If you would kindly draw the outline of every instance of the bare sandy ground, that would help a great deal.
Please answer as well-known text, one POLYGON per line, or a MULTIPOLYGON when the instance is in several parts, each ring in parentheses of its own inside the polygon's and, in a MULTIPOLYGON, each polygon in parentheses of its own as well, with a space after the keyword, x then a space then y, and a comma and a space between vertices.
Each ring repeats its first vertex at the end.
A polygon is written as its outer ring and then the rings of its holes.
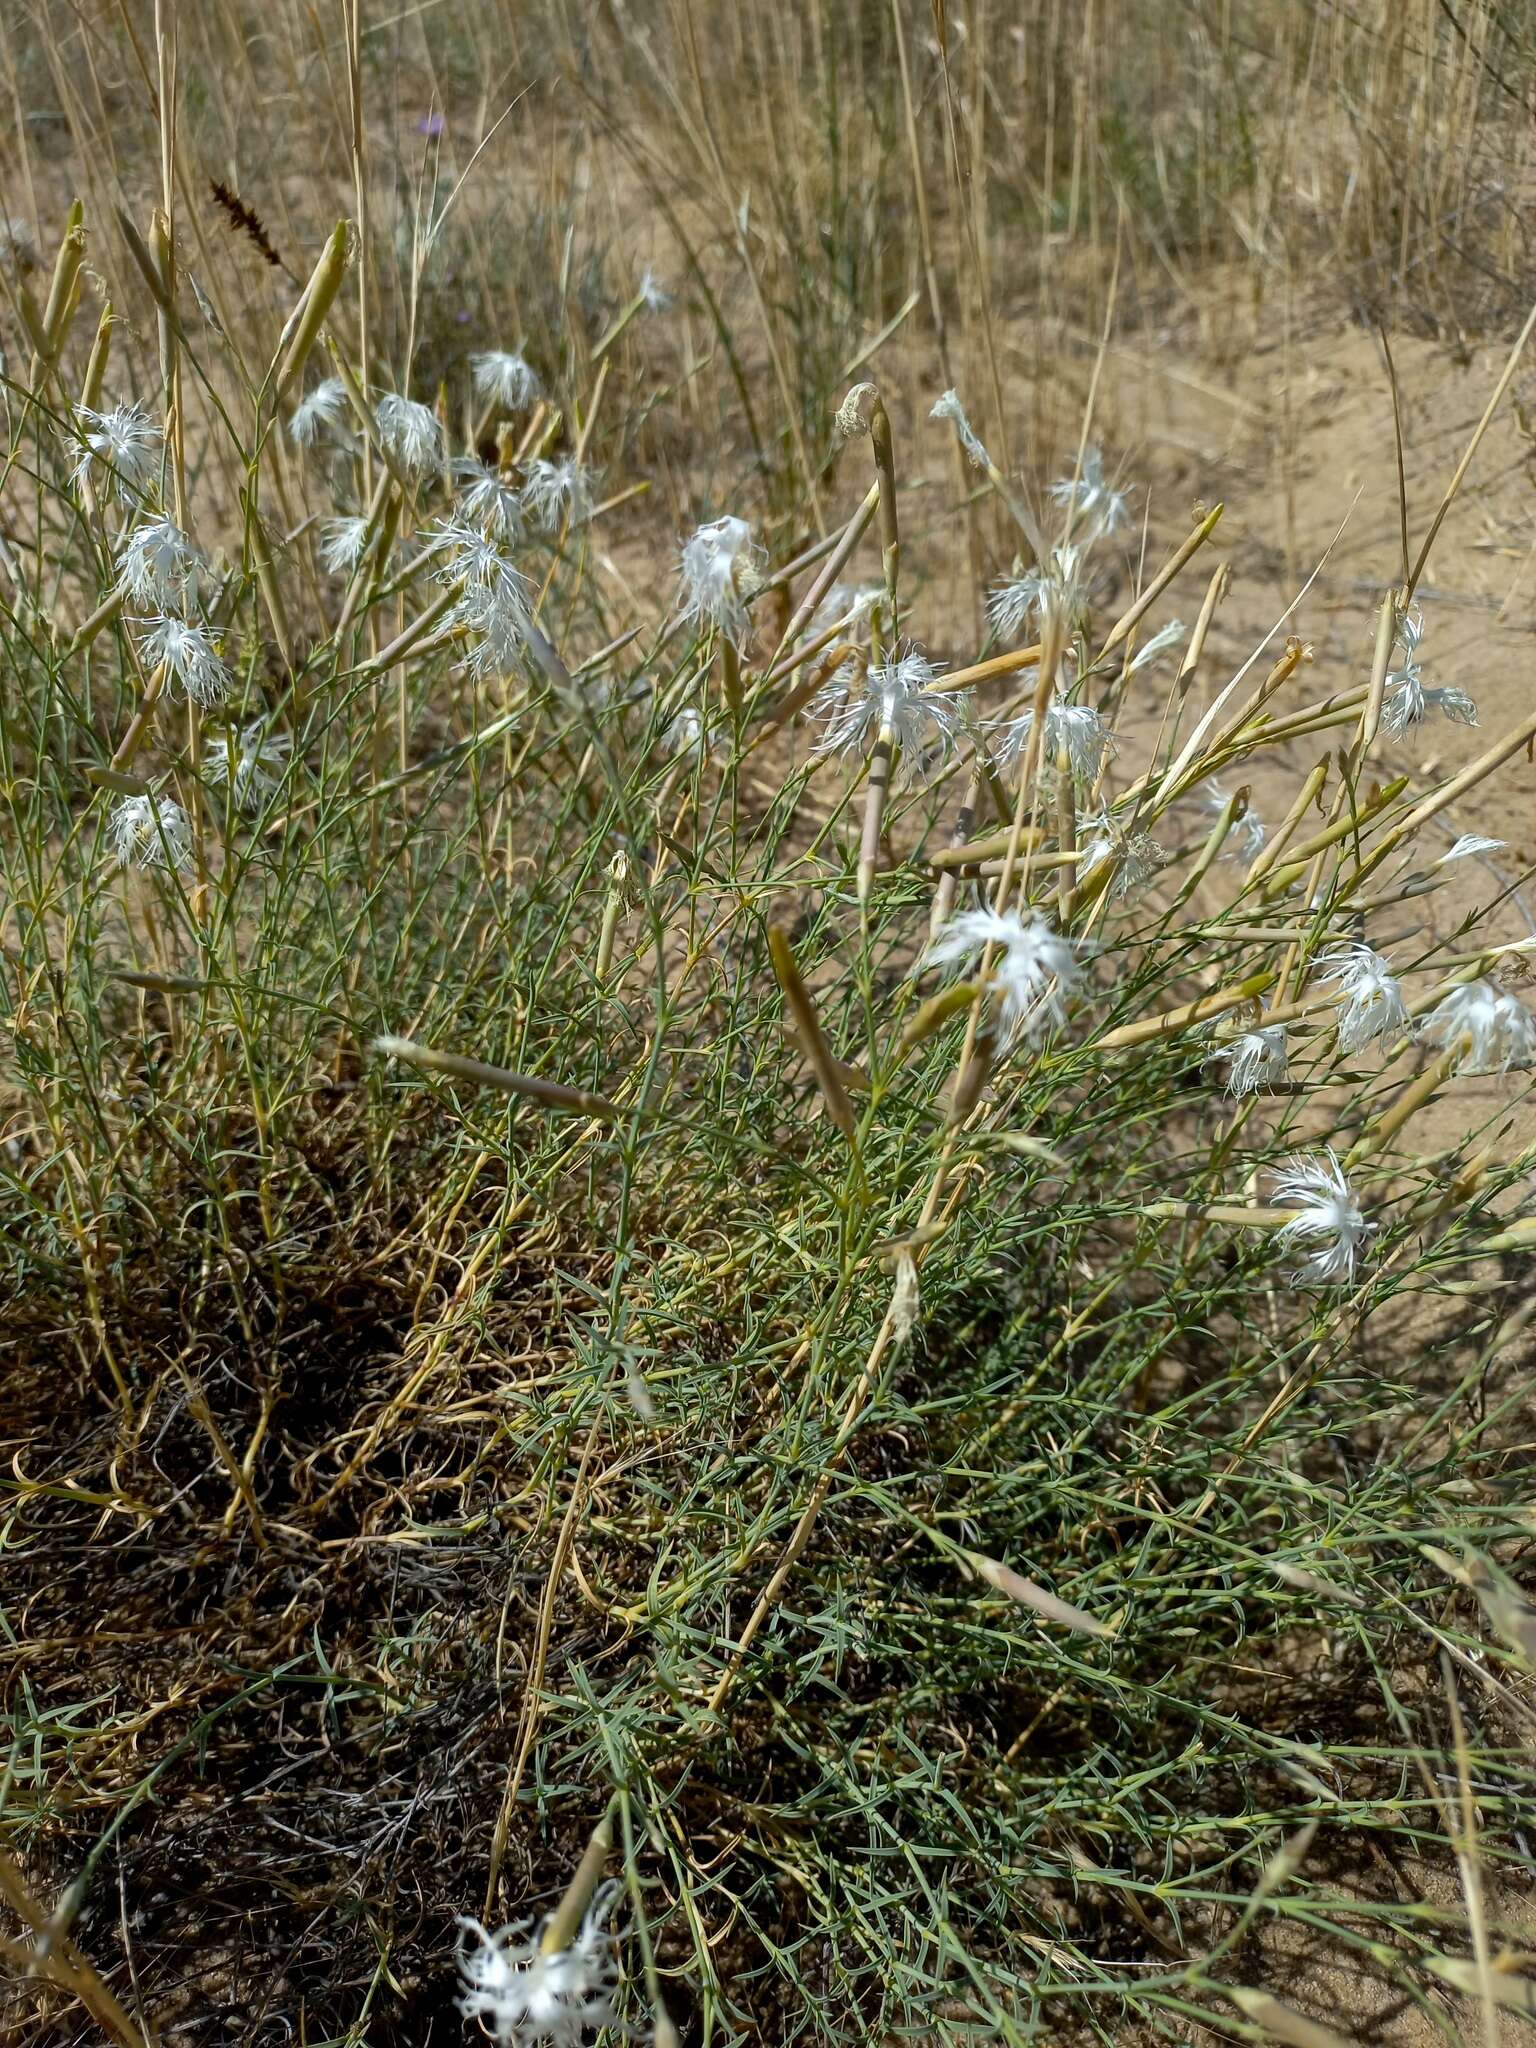
MULTIPOLYGON (((1214 540, 1147 622, 1194 617, 1215 562, 1228 562, 1231 582, 1214 620, 1198 690, 1213 694, 1260 648, 1259 675, 1294 633, 1313 650, 1278 710, 1367 682, 1381 595, 1403 576, 1403 542, 1391 389, 1382 345, 1371 330, 1342 322, 1335 307, 1301 341, 1273 342, 1245 310, 1254 345, 1201 351, 1212 322, 1190 319, 1181 332, 1116 341, 1098 364, 1090 435, 1147 526, 1098 595, 1104 606, 1129 597, 1133 575, 1154 571, 1205 509, 1225 506, 1214 540)), ((1536 353, 1500 406, 1437 539, 1418 592, 1425 623, 1420 659, 1429 683, 1458 685, 1477 702, 1476 727, 1432 716, 1400 741, 1379 740, 1369 771, 1381 783, 1405 774, 1424 789, 1476 758, 1536 708, 1536 426, 1527 432, 1526 393, 1536 402, 1536 353)), ((1386 951, 1425 952, 1479 912, 1478 940, 1500 944, 1536 934, 1536 890, 1516 887, 1536 851, 1536 768, 1522 751, 1425 830, 1424 867, 1470 831, 1506 841, 1503 852, 1450 867, 1437 889, 1397 911, 1375 914, 1366 935, 1386 951)), ((927 578, 914 599, 912 631, 946 659, 964 661, 975 651, 974 603, 942 428, 925 417, 934 393, 920 349, 909 345, 872 364, 911 453, 912 558, 927 578)), ((1399 336, 1392 346, 1401 397, 1409 550, 1415 556, 1509 356, 1507 341, 1467 349, 1399 336)), ((1005 393, 1011 416, 1057 450, 1056 467, 1069 474, 1099 350, 1093 337, 1056 334, 1014 346, 1013 358, 1049 365, 1043 376, 1019 377, 1005 393)), ((1476 1138, 1506 1154, 1536 1136, 1529 1075, 1461 1079, 1413 1124, 1414 1150, 1431 1154, 1476 1138)), ((1258 815, 1278 823, 1311 766, 1348 736, 1320 735, 1258 760, 1249 778, 1258 815)), ((1138 773, 1154 740, 1173 669, 1167 663, 1136 683, 1124 708, 1111 786, 1138 773)), ((1522 962, 1500 969, 1513 984, 1530 978, 1522 962)), ((988 527, 994 559, 1007 530, 988 527)))
MULTIPOLYGON (((1218 538, 1232 566, 1232 584, 1210 641, 1217 681, 1274 626, 1308 578, 1313 579, 1286 625, 1314 646, 1306 693, 1316 697, 1367 678, 1380 593, 1402 573, 1400 504, 1390 386, 1378 339, 1363 328, 1335 326, 1288 348, 1263 344, 1228 369, 1150 347, 1118 349, 1105 363, 1105 438, 1123 434, 1127 472, 1147 480, 1153 500, 1151 559, 1185 526, 1193 501, 1226 503, 1218 538)), ((1497 414, 1434 548, 1420 593, 1426 625, 1422 656, 1431 681, 1458 684, 1477 700, 1476 729, 1437 721, 1377 751, 1381 777, 1407 771, 1426 783, 1472 759, 1536 708, 1536 443, 1526 425, 1525 395, 1536 395, 1536 357, 1497 414)), ((1400 387, 1410 548, 1415 554, 1507 359, 1507 343, 1465 350, 1399 337, 1392 348, 1400 387)), ((1332 1952, 1311 1954, 1302 1931, 1276 1933, 1272 1983, 1289 1976, 1288 2000, 1356 2039, 1414 2047, 1446 2039, 1441 2024, 1332 1952)), ((1447 819, 1441 840, 1471 830, 1507 840, 1505 853, 1455 868, 1455 883, 1414 905, 1428 927, 1448 932, 1528 866, 1536 849, 1536 769, 1522 751, 1447 819)), ((1420 1148, 1457 1147, 1475 1123, 1494 1118, 1487 1140, 1507 1154, 1536 1133, 1529 1075, 1503 1081, 1462 1079, 1415 1127, 1420 1148)), ((1360 1873, 1361 1895, 1424 1899, 1454 1911, 1461 1901, 1454 1873, 1386 1865, 1360 1873)), ((1488 1903, 1491 1916, 1536 1942, 1536 1912, 1529 1889, 1506 1888, 1488 1903)), ((1536 929, 1524 895, 1495 914, 1497 937, 1517 939, 1536 929)), ((1446 1995, 1467 2038, 1483 2039, 1481 2012, 1446 1995)), ((1257 804, 1284 799, 1273 772, 1254 780, 1257 804)), ((1314 740, 1291 757, 1297 780, 1322 750, 1314 740)), ((1521 2022, 1505 2015, 1499 2039, 1514 2041, 1521 2022)))

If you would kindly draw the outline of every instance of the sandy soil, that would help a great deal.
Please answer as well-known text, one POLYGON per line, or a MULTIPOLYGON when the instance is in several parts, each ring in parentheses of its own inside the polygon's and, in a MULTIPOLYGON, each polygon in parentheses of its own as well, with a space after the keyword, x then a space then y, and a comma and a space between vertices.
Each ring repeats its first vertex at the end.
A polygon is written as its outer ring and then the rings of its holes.
MULTIPOLYGON (((1198 690, 1209 696, 1260 648, 1259 675, 1295 633, 1313 649, 1279 710, 1367 681, 1381 594, 1404 573, 1391 386, 1380 342, 1367 328, 1342 323, 1336 308, 1300 341, 1257 338, 1252 348, 1214 351, 1201 339, 1221 324, 1192 312, 1181 331, 1130 338, 1109 348, 1098 371, 1091 436, 1147 521, 1145 563, 1153 571, 1211 504, 1225 506, 1215 538, 1147 623, 1194 616, 1216 560, 1230 564, 1230 588, 1215 616, 1198 690)), ((1418 591, 1426 626, 1420 656, 1428 682, 1463 687, 1478 705, 1475 728, 1433 715, 1401 741, 1379 741, 1370 764, 1380 782, 1408 773, 1424 789, 1474 759, 1532 711, 1536 644, 1536 443, 1526 425, 1525 393, 1536 395, 1536 353, 1497 412, 1437 540, 1418 591)), ((1384 948, 1416 951, 1457 930, 1475 909, 1495 944, 1536 933, 1536 890, 1509 892, 1536 853, 1536 769, 1523 751, 1426 830, 1424 867, 1470 830, 1506 841, 1503 853, 1456 863, 1433 893, 1374 917, 1366 936, 1384 948)), ((933 380, 917 346, 890 350, 872 366, 912 455, 913 561, 930 579, 916 596, 911 629, 947 659, 965 661, 975 650, 974 606, 945 449, 926 418, 933 380)), ((1409 545, 1415 556, 1509 356, 1506 341, 1467 350, 1400 336, 1393 349, 1401 397, 1409 545)), ((1021 376, 1005 393, 1012 419, 1031 424, 1068 474, 1094 372, 1096 339, 1057 332, 1011 347, 1014 360, 1049 363, 1048 384, 1021 376)), ((1464 1079, 1413 1126, 1418 1151, 1453 1147, 1491 1119, 1501 1153, 1536 1137, 1527 1076, 1464 1079)), ((1273 824, 1286 811, 1304 775, 1343 735, 1322 735, 1262 759, 1249 777, 1255 810, 1273 824)), ((1110 784, 1137 773, 1155 736, 1172 669, 1166 663, 1133 686, 1110 784)), ((1100 592, 1096 615, 1110 616, 1132 587, 1129 557, 1100 592)), ((1008 544, 1002 523, 988 530, 994 558, 1008 544)))
MULTIPOLYGON (((1105 364, 1105 425, 1124 436, 1128 472, 1147 479, 1154 499, 1152 559, 1186 527, 1193 501, 1226 503, 1219 539, 1232 565, 1232 584, 1210 641, 1217 681, 1273 628, 1308 577, 1314 578, 1287 625, 1315 648, 1305 694, 1316 697, 1367 678, 1380 592, 1401 573, 1402 536, 1390 385, 1378 339, 1360 327, 1335 327, 1290 348, 1262 343, 1234 369, 1150 347, 1118 349, 1105 364)), ((1533 709, 1536 676, 1536 506, 1531 495, 1536 446, 1525 424, 1525 393, 1536 388, 1535 358, 1492 424, 1430 558, 1421 592, 1426 627, 1422 655, 1432 681, 1460 684, 1478 703, 1477 729, 1437 721, 1376 752, 1383 774, 1409 772, 1426 782, 1474 758, 1533 709)), ((1464 352, 1400 337, 1393 348, 1401 396, 1410 547, 1415 553, 1508 357, 1505 343, 1464 352)), ((1337 1951, 1314 1955, 1297 1929, 1275 1934, 1269 1948, 1293 2004, 1357 2039, 1414 2047, 1446 2039, 1440 2025, 1364 1972, 1341 1967, 1337 1951)), ((1444 841, 1471 829, 1507 840, 1505 855, 1457 865, 1454 884, 1414 906, 1430 927, 1446 931, 1530 864, 1536 845, 1536 769, 1522 751, 1445 822, 1444 841)), ((1476 1118, 1495 1116, 1501 1153, 1536 1135, 1528 1076, 1503 1082, 1464 1080, 1416 1126, 1423 1149, 1457 1145, 1476 1118)), ((1453 1909, 1461 1902, 1454 1872, 1383 1867, 1360 1874, 1361 1895, 1427 1899, 1453 1909)), ((1529 1888, 1506 1888, 1488 1907, 1524 1947, 1536 1943, 1536 1904, 1529 1888)), ((1498 937, 1520 938, 1536 927, 1522 897, 1497 912, 1498 937)), ((1444 2006, 1469 2039, 1483 2039, 1481 2012, 1447 1994, 1444 2006)), ((1292 755, 1298 778, 1322 750, 1314 739, 1292 755)), ((1499 2038, 1514 2042, 1521 2023, 1506 2015, 1499 2038)), ((1261 810, 1272 791, 1256 776, 1255 799, 1261 810)), ((1181 611, 1198 601, 1198 583, 1181 595, 1181 611)))

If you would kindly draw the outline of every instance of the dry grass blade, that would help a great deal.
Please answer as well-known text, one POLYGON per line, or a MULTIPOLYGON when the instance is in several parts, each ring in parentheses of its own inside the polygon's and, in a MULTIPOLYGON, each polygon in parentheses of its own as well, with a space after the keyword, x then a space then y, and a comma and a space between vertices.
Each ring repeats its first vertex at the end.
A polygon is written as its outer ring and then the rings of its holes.
POLYGON ((1426 1967, 1443 1982, 1468 1998, 1481 2000, 1487 1995, 1499 2009, 1536 2021, 1536 1978, 1520 1973, 1520 1958, 1495 1956, 1486 1977, 1475 1959, 1432 1954, 1426 1957, 1426 1967))
POLYGON ((1009 1599, 1053 1623, 1100 1640, 1112 1640, 1115 1631, 1097 1618, 1022 1575, 1005 1563, 974 1551, 967 1551, 962 1554, 968 1567, 1009 1599))
POLYGON ((932 686, 934 694, 950 694, 1017 674, 1021 669, 1038 666, 1043 649, 1039 643, 1033 643, 1012 651, 952 671, 937 678, 932 686))
POLYGON ((1288 2048, 1356 2048, 1350 2039, 1296 2011, 1268 1993, 1248 1987, 1222 1985, 1223 1994, 1272 2039, 1288 2048))
POLYGON ((424 1046, 404 1037, 382 1035, 373 1041, 373 1050, 380 1055, 473 1084, 487 1086, 518 1095, 545 1107, 610 1123, 622 1121, 625 1112, 603 1095, 515 1072, 476 1059, 424 1046))
POLYGON ((786 933, 774 926, 768 934, 773 967, 795 1026, 797 1040, 810 1063, 831 1119, 851 1145, 856 1145, 856 1118, 836 1061, 825 1039, 815 1007, 801 977, 786 933))
POLYGON ((1246 883, 1251 887, 1275 866, 1299 827, 1307 811, 1319 803, 1329 770, 1329 761, 1325 758, 1314 765, 1306 778, 1286 816, 1247 870, 1246 883))
MULTIPOLYGON (((983 861, 1006 857, 1016 840, 1012 828, 1005 828, 967 842, 934 850, 928 857, 930 866, 941 872, 972 867, 983 861)), ((1025 849, 1043 846, 1048 836, 1044 829, 1028 826, 1017 835, 1017 844, 1025 849)))
POLYGON ((346 274, 353 228, 350 221, 339 222, 333 229, 279 341, 272 373, 273 400, 280 402, 293 387, 323 329, 346 274))
POLYGON ((787 625, 769 665, 770 670, 783 653, 799 636, 836 581, 873 518, 881 500, 881 487, 878 479, 868 490, 821 569, 811 583, 787 625))
POLYGON ((1473 1948, 1473 1962, 1487 2048, 1499 2048, 1498 2004, 1486 1915, 1483 1875, 1478 1849, 1476 1804, 1465 1727, 1451 1659, 1442 1649, 1441 1666, 1449 1713, 1457 1778, 1456 1818, 1449 1826, 1458 1865, 1473 1948))
POLYGON ((1287 1560, 1271 1560, 1270 1569, 1287 1584, 1326 1600, 1335 1601, 1364 1612, 1369 1604, 1361 1595, 1320 1574, 1310 1571, 1287 1560))
POLYGON ((1255 1000, 1273 984, 1274 977, 1271 971, 1260 971, 1227 988, 1213 991, 1160 1015, 1111 1030, 1096 1041, 1099 1050, 1123 1050, 1176 1035, 1255 1000))
POLYGON ((1397 627, 1397 607, 1393 592, 1383 596, 1379 612, 1369 689, 1365 705, 1362 710, 1360 731, 1356 754, 1357 763, 1361 762, 1376 738, 1380 726, 1387 674, 1397 627))
POLYGON ((1199 521, 1191 533, 1116 622, 1095 657, 1096 665, 1122 643, 1199 550, 1211 537, 1222 516, 1224 508, 1219 503, 1199 521))
POLYGON ((102 1978, 66 1932, 57 1929, 35 1901, 13 1859, 0 1850, 0 1893, 32 1936, 27 1943, 0 1936, 0 1953, 8 1958, 18 1978, 32 1978, 51 1985, 83 2005, 104 2033, 125 2048, 155 2048, 156 2035, 137 2026, 102 1978))

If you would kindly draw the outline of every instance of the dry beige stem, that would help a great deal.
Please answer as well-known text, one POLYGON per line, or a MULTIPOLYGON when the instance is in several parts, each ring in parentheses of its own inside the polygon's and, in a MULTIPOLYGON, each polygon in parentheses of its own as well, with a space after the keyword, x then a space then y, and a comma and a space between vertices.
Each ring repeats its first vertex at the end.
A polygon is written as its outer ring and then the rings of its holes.
POLYGON ((964 1553, 968 1565, 975 1573, 1012 1600, 1050 1621, 1098 1639, 1111 1639, 1113 1630, 1095 1617, 1020 1574, 1007 1564, 976 1552, 968 1551, 964 1553))
POLYGON ((401 1059, 413 1065, 476 1084, 486 1085, 526 1097, 542 1106, 612 1123, 622 1120, 623 1110, 603 1095, 519 1073, 464 1056, 427 1047, 403 1037, 383 1035, 373 1041, 373 1050, 381 1055, 401 1059))
POLYGON ((852 1146, 856 1141, 856 1121, 851 1103, 838 1070, 838 1064, 827 1045, 815 1008, 801 977, 786 934, 776 926, 769 931, 769 945, 774 969, 795 1025, 798 1041, 811 1065, 831 1118, 852 1146))

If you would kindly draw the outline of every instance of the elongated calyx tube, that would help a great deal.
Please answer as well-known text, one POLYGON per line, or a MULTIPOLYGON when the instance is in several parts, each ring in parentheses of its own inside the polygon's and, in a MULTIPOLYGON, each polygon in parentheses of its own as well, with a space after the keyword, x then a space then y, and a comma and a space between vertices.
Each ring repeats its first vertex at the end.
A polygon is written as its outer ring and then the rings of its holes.
POLYGON ((353 233, 351 221, 342 220, 332 232, 280 340, 273 386, 275 400, 281 402, 298 378, 324 324, 346 274, 353 233))

